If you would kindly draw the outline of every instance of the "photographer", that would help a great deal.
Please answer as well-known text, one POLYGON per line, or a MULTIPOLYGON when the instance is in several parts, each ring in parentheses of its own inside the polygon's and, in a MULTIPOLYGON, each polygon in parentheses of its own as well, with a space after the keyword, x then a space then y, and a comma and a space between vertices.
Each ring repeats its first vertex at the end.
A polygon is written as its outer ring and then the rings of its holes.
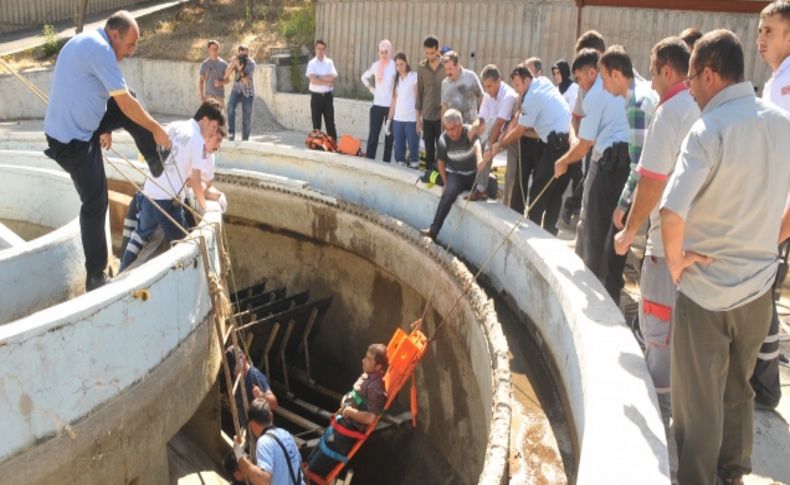
POLYGON ((233 57, 225 73, 226 82, 232 79, 233 83, 227 106, 229 140, 233 141, 235 137, 235 111, 240 101, 242 105, 242 141, 247 141, 250 135, 252 106, 254 97, 254 82, 253 77, 256 64, 249 56, 249 48, 243 45, 238 47, 237 55, 233 57))

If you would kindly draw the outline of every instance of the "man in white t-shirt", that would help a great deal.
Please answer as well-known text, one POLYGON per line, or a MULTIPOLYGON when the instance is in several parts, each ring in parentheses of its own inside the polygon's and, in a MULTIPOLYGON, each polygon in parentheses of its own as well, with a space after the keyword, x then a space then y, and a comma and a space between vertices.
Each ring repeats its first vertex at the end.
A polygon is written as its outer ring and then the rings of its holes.
MULTIPOLYGON (((763 9, 760 15, 757 46, 760 56, 771 67, 772 75, 763 87, 762 100, 770 102, 784 111, 790 113, 790 4, 786 1, 774 1, 763 9)), ((750 382, 755 393, 755 404, 762 408, 773 409, 778 405, 782 395, 779 374, 780 350, 778 336, 779 330, 779 321, 775 303, 768 335, 760 348, 755 368, 750 382)), ((780 245, 779 252, 787 264, 787 246, 790 242, 785 241, 780 245)), ((778 272, 774 288, 781 288, 785 275, 778 272)), ((774 299, 779 299, 776 293, 774 299)))
POLYGON ((327 134, 337 141, 337 135, 334 118, 333 95, 334 82, 338 75, 332 60, 326 56, 327 44, 319 38, 314 44, 316 56, 307 64, 306 75, 310 80, 309 89, 311 96, 311 113, 313 130, 321 130, 321 119, 323 115, 327 134))
POLYGON ((484 96, 478 115, 478 119, 472 128, 475 135, 482 135, 481 140, 484 144, 484 167, 478 167, 475 187, 468 197, 473 201, 487 198, 486 191, 494 154, 491 152, 491 148, 500 138, 512 116, 519 95, 509 85, 502 81, 500 72, 496 66, 492 64, 484 67, 481 74, 484 96))
POLYGON ((225 116, 221 105, 215 99, 207 99, 201 105, 192 119, 170 123, 167 128, 168 135, 173 142, 170 155, 165 162, 163 175, 146 181, 142 189, 146 196, 138 199, 139 204, 138 225, 131 235, 122 259, 120 271, 124 270, 135 261, 139 252, 157 228, 161 227, 167 240, 172 241, 186 236, 181 229, 186 226, 183 205, 188 187, 192 189, 200 206, 205 207, 205 197, 201 181, 201 171, 209 171, 209 154, 205 147, 206 140, 214 136, 215 132, 225 124, 225 116), (155 207, 154 203, 162 210, 172 217, 181 227, 179 228, 155 207))

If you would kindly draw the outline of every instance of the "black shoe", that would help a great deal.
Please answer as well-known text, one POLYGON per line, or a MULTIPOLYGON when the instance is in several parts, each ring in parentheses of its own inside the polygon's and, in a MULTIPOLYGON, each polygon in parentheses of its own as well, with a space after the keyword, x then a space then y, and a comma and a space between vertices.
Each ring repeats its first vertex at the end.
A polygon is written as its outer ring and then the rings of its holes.
POLYGON ((106 273, 103 272, 96 275, 89 275, 86 280, 86 293, 91 291, 107 284, 110 280, 106 273))
POLYGON ((164 170, 164 163, 170 155, 170 150, 160 145, 157 145, 157 155, 146 160, 147 163, 152 176, 155 178, 161 176, 164 170))
POLYGON ((235 139, 235 133, 229 133, 228 138, 229 141, 234 141, 235 139))
POLYGON ((573 214, 573 210, 569 208, 563 207, 561 213, 561 222, 562 222, 564 226, 569 227, 571 226, 571 222, 573 214))
POLYGON ((436 235, 429 229, 424 229, 420 230, 421 235, 429 238, 434 241, 436 240, 436 235))
POLYGON ((486 193, 482 191, 475 189, 468 195, 464 197, 465 201, 467 199, 472 202, 479 201, 484 201, 488 199, 488 197, 486 193))

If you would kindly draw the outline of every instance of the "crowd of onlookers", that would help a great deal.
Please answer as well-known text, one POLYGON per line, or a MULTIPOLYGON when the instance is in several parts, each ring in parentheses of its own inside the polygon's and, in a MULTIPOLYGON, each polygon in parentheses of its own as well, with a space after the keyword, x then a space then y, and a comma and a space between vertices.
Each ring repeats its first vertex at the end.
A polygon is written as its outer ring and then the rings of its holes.
MULTIPOLYGON (((641 272, 637 336, 642 345, 668 433, 671 421, 678 452, 677 480, 682 484, 739 483, 751 470, 753 407, 775 408, 781 396, 779 377, 778 319, 773 299, 785 276, 779 248, 790 236, 790 216, 785 209, 790 183, 790 166, 785 159, 790 138, 790 1, 776 0, 761 11, 757 42, 758 53, 774 72, 759 99, 751 82, 745 80, 743 45, 731 31, 720 29, 705 33, 693 28, 656 42, 649 54, 650 72, 640 74, 634 69, 630 53, 619 45, 606 46, 603 35, 592 30, 579 37, 572 61, 554 61, 547 78, 541 59, 532 56, 516 66, 485 66, 479 74, 462 67, 459 54, 429 35, 423 40, 424 56, 413 69, 405 53, 396 51, 387 39, 378 43, 378 58, 360 78, 373 95, 366 155, 375 158, 382 130, 384 134, 383 160, 399 162, 417 168, 420 135, 425 146, 426 182, 435 170, 444 189, 432 224, 423 234, 435 239, 456 198, 465 191, 470 202, 491 197, 488 181, 493 156, 506 150, 507 160, 503 203, 555 235, 560 224, 576 231, 576 252, 617 304, 620 300, 626 256, 641 227, 649 227, 641 272)), ((308 64, 314 129, 321 129, 322 116, 329 132, 335 136, 331 91, 338 72, 326 54, 326 43, 318 40, 315 58, 308 64)))

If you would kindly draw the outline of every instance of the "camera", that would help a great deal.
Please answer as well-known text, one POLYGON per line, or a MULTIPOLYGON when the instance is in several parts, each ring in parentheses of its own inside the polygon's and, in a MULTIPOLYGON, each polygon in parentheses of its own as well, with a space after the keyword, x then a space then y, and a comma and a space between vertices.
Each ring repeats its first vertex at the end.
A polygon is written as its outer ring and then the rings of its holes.
POLYGON ((240 82, 243 75, 249 59, 247 54, 239 54, 237 57, 237 61, 238 65, 236 74, 235 79, 236 82, 240 82))

